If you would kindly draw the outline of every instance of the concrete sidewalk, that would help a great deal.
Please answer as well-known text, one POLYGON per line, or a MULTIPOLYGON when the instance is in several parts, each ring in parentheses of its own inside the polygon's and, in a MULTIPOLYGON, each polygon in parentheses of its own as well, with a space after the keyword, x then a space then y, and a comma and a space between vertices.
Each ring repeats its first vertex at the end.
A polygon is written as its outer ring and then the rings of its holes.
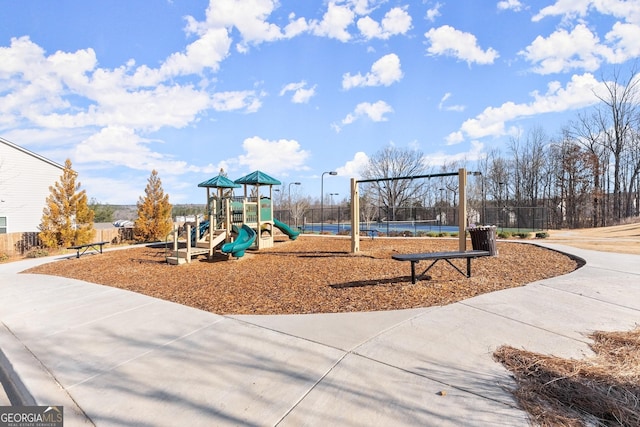
POLYGON ((571 274, 481 296, 447 306, 385 312, 277 316, 221 316, 118 289, 65 278, 15 273, 43 260, 36 260, 0 265, 0 360, 11 398, 28 404, 64 405, 65 425, 135 426, 216 425, 281 426, 318 425, 363 426, 468 425, 505 426, 528 425, 526 413, 518 409, 508 389, 514 385, 508 372, 491 358, 494 349, 503 344, 565 357, 590 356, 588 333, 595 330, 627 330, 636 326, 640 315, 640 256, 596 252, 548 244, 550 248, 572 253, 587 261, 585 266, 571 274))

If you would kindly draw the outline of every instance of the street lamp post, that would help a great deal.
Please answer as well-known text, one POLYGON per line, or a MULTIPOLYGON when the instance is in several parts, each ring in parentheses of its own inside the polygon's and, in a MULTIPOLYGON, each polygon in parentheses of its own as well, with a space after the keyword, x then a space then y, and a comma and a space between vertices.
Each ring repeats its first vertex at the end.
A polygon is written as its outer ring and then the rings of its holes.
MULTIPOLYGON (((338 193, 331 193, 329 194, 330 198, 330 207, 333 213, 334 207, 333 198, 334 194, 336 196, 340 194, 338 193)), ((339 234, 339 215, 338 218, 338 222, 337 220, 338 229, 337 229, 339 234)))
MULTIPOLYGON (((288 201, 289 209, 291 216, 293 213, 293 211, 291 203, 291 185, 301 185, 301 183, 299 182, 292 182, 294 183, 289 183, 288 188, 288 201)), ((297 215, 295 221, 296 222, 295 226, 297 227, 297 215)))
POLYGON ((337 171, 328 171, 322 173, 321 178, 321 219, 320 217, 321 225, 321 229, 320 231, 322 235, 323 231, 323 224, 324 220, 323 213, 323 197, 324 199, 323 183, 324 175, 327 174, 334 176, 337 175, 337 171))
POLYGON ((444 201, 443 196, 444 188, 441 188, 439 189, 440 193, 440 206, 439 225, 439 233, 443 232, 442 231, 442 227, 443 207, 444 201))
POLYGON ((503 232, 507 221, 506 207, 506 203, 503 202, 502 191, 503 187, 503 185, 506 190, 507 194, 507 199, 508 197, 508 190, 506 182, 499 182, 500 194, 499 193, 500 203, 503 205, 502 210, 503 211, 502 226, 501 228, 503 232))

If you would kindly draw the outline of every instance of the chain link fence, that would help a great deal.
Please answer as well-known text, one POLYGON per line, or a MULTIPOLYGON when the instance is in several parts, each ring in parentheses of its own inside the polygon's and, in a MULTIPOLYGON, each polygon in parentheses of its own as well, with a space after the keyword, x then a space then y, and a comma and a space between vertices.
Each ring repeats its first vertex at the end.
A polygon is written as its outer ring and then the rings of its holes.
MULTIPOLYGON (((361 209, 360 216, 361 229, 368 229, 375 228, 380 231, 389 234, 394 231, 406 230, 416 235, 421 231, 438 231, 457 232, 459 224, 459 212, 457 207, 421 207, 401 208, 371 207, 367 209, 361 209)), ((550 213, 546 207, 486 207, 479 210, 468 209, 467 213, 468 217, 467 223, 479 225, 494 225, 500 231, 506 230, 514 232, 530 232, 541 231, 549 229, 551 224, 550 213)), ((351 220, 351 211, 345 207, 333 206, 322 208, 311 208, 306 210, 300 215, 296 216, 289 210, 274 210, 275 218, 294 228, 307 232, 326 232, 334 234, 350 234, 351 220)))

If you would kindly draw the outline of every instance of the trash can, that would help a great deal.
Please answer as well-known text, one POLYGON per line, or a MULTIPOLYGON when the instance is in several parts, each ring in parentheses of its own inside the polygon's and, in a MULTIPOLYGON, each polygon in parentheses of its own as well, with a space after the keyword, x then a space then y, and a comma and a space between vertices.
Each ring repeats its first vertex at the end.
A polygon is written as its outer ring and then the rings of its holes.
POLYGON ((472 248, 475 250, 484 250, 489 252, 491 256, 497 256, 498 254, 496 242, 496 226, 478 226, 469 229, 469 231, 472 243, 472 248))

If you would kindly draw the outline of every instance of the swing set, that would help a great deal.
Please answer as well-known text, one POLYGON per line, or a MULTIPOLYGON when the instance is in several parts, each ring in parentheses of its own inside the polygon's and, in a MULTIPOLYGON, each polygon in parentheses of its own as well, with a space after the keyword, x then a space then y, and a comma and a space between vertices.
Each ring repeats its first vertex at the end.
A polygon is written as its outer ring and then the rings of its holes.
POLYGON ((454 176, 458 176, 459 180, 459 213, 458 217, 459 233, 459 252, 466 252, 466 233, 467 209, 466 186, 468 174, 479 175, 479 172, 468 172, 465 168, 461 168, 456 172, 411 176, 388 178, 383 178, 359 180, 352 178, 351 183, 351 253, 356 253, 360 251, 360 233, 364 230, 360 230, 360 204, 359 183, 383 182, 403 180, 409 180, 425 178, 432 178, 454 176))

